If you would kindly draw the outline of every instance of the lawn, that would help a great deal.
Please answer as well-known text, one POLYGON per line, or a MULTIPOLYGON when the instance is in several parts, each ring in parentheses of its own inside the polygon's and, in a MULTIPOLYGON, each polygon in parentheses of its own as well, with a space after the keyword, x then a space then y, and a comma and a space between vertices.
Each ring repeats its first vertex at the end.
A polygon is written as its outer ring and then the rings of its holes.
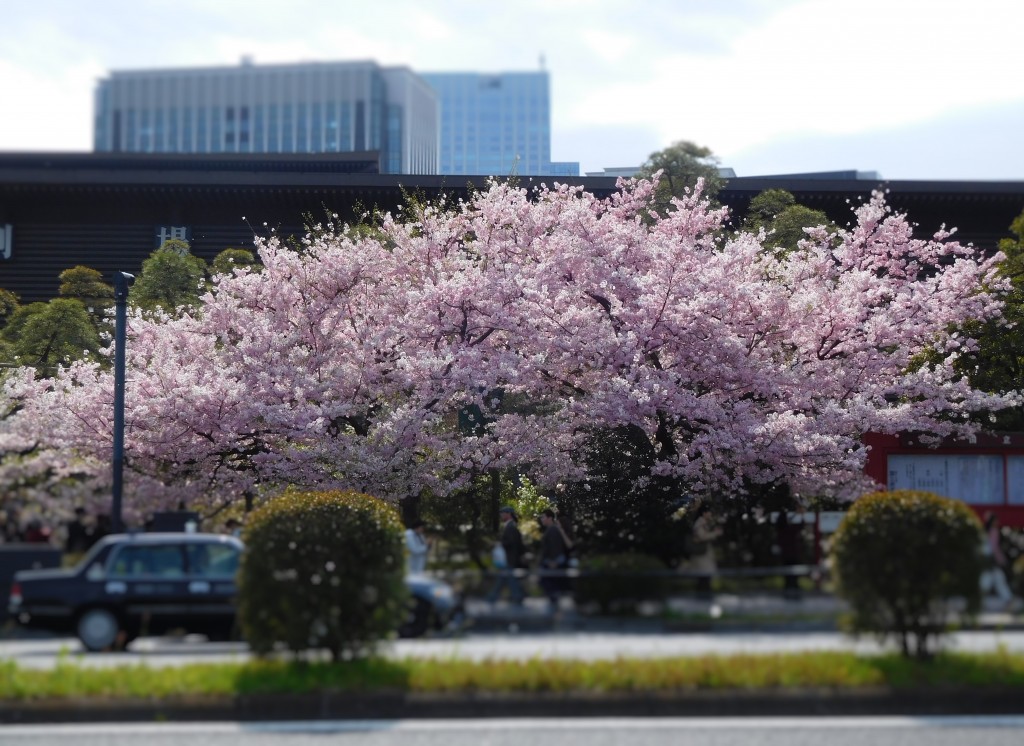
POLYGON ((13 662, 0 663, 0 702, 77 699, 138 700, 324 692, 497 693, 680 693, 700 691, 866 690, 877 689, 906 690, 968 688, 1024 688, 1024 655, 1000 651, 980 654, 942 653, 929 662, 912 661, 896 655, 861 656, 843 652, 816 652, 770 655, 745 655, 587 661, 562 660, 486 661, 408 659, 399 661, 371 658, 339 663, 280 660, 258 660, 242 663, 198 664, 161 668, 137 665, 114 668, 92 668, 67 659, 48 671, 20 668, 13 662))

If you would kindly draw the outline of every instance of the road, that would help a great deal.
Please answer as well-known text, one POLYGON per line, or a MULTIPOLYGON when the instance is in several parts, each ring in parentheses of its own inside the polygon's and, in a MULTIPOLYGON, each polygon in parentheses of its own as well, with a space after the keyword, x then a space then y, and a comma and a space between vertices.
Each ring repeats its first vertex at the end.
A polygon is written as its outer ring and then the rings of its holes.
MULTIPOLYGON (((620 657, 655 657, 715 654, 791 652, 809 650, 849 650, 867 654, 891 648, 881 646, 871 638, 856 640, 837 632, 772 632, 663 633, 659 634, 576 632, 569 631, 525 634, 467 634, 459 637, 393 641, 385 644, 381 652, 392 658, 424 657, 472 659, 530 659, 534 658, 609 659, 620 657)), ((83 665, 103 666, 145 664, 152 666, 179 665, 187 663, 237 661, 248 660, 249 654, 245 643, 208 643, 199 638, 168 638, 140 638, 123 653, 86 653, 75 638, 43 638, 0 641, 0 660, 12 660, 27 668, 52 668, 60 658, 70 659, 83 665)), ((1006 631, 966 631, 949 635, 947 648, 960 651, 986 651, 1000 649, 1024 653, 1024 630, 1006 631)))
POLYGON ((874 746, 1017 746, 1024 741, 1024 717, 917 718, 899 717, 873 718, 677 718, 485 720, 327 721, 300 723, 85 724, 25 726, 0 726, 0 741, 6 746, 131 746, 143 741, 149 746, 321 746, 333 744, 368 746, 520 746, 531 743, 552 746, 611 746, 619 744, 710 746, 860 746, 868 741, 874 746))

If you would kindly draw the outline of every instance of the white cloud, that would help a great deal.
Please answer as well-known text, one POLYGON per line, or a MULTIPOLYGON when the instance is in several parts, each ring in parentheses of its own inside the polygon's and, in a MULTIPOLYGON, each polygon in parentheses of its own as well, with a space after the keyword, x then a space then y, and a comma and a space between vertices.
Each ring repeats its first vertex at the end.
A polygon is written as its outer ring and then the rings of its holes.
POLYGON ((616 64, 626 62, 635 54, 636 39, 623 31, 589 27, 584 27, 579 31, 579 35, 590 52, 600 58, 605 62, 616 64))
MULTIPOLYGON (((93 79, 111 69, 234 64, 244 55, 259 63, 319 60, 368 59, 425 70, 534 70, 542 53, 552 76, 553 157, 579 161, 588 169, 623 163, 634 152, 640 161, 652 150, 686 138, 710 147, 724 158, 794 139, 861 137, 898 128, 914 128, 967 111, 1022 100, 1024 4, 1009 0, 732 0, 728 3, 658 0, 629 4, 608 0, 520 0, 516 3, 481 3, 476 0, 391 1, 374 3, 325 3, 320 0, 291 0, 287 5, 261 0, 93 0, 36 0, 6 8, 0 62, 7 110, 20 113, 0 122, 0 149, 90 147, 93 79)), ((1001 139, 1016 149, 1022 122, 1007 122, 1001 139)))

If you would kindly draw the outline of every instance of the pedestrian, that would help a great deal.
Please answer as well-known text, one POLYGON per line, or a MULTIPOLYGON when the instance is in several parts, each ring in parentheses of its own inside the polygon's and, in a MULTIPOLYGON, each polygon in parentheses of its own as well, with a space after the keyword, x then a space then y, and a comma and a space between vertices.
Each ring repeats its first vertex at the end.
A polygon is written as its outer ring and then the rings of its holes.
POLYGON ((90 548, 106 536, 113 532, 112 520, 109 514, 101 513, 96 516, 96 522, 89 537, 89 546, 90 548))
POLYGON ((501 522, 499 541, 495 544, 493 556, 496 574, 495 582, 486 599, 493 605, 500 599, 503 591, 507 590, 510 602, 516 606, 522 606, 525 594, 518 573, 524 563, 525 548, 521 532, 518 527, 516 512, 512 506, 502 506, 499 511, 499 518, 501 522))
POLYGON ((20 515, 17 508, 10 508, 0 514, 0 543, 21 543, 24 539, 20 524, 20 515))
POLYGON ((29 543, 46 544, 50 543, 52 536, 52 531, 49 526, 44 524, 39 518, 32 518, 27 525, 24 536, 24 542, 29 543))
POLYGON ((797 524, 791 521, 786 510, 780 510, 776 520, 776 543, 781 564, 784 568, 784 596, 789 599, 799 599, 800 590, 798 577, 793 573, 794 567, 802 563, 803 555, 803 539, 802 524, 797 524))
POLYGON ((541 538, 540 563, 541 576, 540 583, 549 601, 551 611, 557 614, 559 607, 559 599, 566 586, 567 577, 565 573, 569 565, 569 554, 573 545, 553 510, 547 509, 542 512, 540 518, 544 531, 541 538))
POLYGON ((80 506, 75 508, 74 512, 75 516, 67 525, 67 534, 65 542, 65 553, 72 555, 83 554, 89 548, 89 528, 86 524, 85 517, 86 512, 84 508, 80 506))
POLYGON ((425 524, 422 520, 416 519, 405 532, 405 540, 407 552, 407 573, 414 575, 425 573, 427 560, 430 547, 430 543, 425 534, 425 524))
POLYGON ((689 564, 691 571, 695 573, 697 578, 696 589, 699 595, 707 597, 712 595, 712 582, 717 572, 717 565, 714 547, 714 541, 719 537, 720 533, 710 508, 706 502, 701 501, 696 506, 689 551, 690 555, 689 564))
POLYGON ((990 512, 985 515, 984 534, 982 538, 981 551, 986 562, 980 578, 981 589, 984 594, 994 593, 1008 610, 1014 603, 1014 596, 1007 582, 1005 573, 1006 559, 1000 543, 1000 533, 998 517, 994 513, 990 512))

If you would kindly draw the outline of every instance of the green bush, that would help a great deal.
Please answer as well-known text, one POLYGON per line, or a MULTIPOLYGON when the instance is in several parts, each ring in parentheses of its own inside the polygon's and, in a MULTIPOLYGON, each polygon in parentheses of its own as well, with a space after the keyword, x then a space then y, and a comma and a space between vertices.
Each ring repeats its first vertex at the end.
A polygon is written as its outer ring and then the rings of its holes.
POLYGON ((376 642, 392 633, 403 620, 407 594, 404 579, 404 530, 396 511, 379 499, 361 493, 337 491, 309 492, 290 490, 251 513, 243 536, 246 546, 239 572, 238 616, 243 634, 256 654, 270 653, 279 642, 295 653, 326 648, 335 660, 371 652, 376 642))
POLYGON ((664 564, 655 557, 633 553, 586 556, 580 563, 581 576, 576 580, 575 595, 576 603, 581 606, 597 606, 602 613, 635 613, 638 604, 645 601, 663 601, 668 595, 669 581, 664 564))
POLYGON ((1019 597, 1024 596, 1024 555, 1020 555, 1011 566, 1011 571, 1009 579, 1011 589, 1015 595, 1019 597))
POLYGON ((849 621, 853 631, 874 633, 883 638, 892 635, 898 636, 904 656, 930 657, 929 641, 942 635, 948 628, 951 598, 963 598, 965 614, 974 615, 980 607, 979 576, 984 566, 980 550, 981 526, 975 514, 963 503, 927 492, 905 491, 871 493, 855 501, 831 541, 838 593, 851 604, 852 614, 849 621))

